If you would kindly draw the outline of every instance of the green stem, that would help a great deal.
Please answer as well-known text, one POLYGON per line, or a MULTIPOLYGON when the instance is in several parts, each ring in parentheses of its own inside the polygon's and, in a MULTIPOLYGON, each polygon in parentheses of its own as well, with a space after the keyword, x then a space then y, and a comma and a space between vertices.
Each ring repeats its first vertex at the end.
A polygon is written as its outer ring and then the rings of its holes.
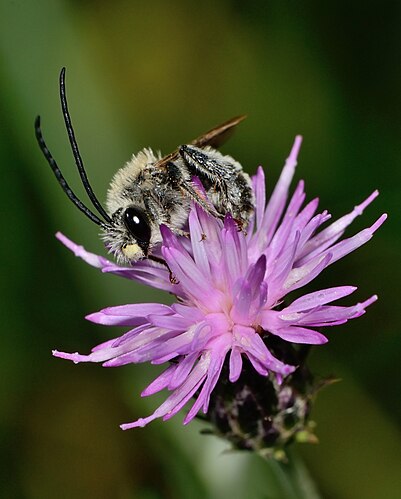
POLYGON ((287 450, 288 460, 286 463, 279 462, 273 459, 269 463, 276 477, 278 483, 283 493, 283 497, 286 499, 323 499, 318 490, 307 468, 302 460, 294 450, 288 452, 287 450))

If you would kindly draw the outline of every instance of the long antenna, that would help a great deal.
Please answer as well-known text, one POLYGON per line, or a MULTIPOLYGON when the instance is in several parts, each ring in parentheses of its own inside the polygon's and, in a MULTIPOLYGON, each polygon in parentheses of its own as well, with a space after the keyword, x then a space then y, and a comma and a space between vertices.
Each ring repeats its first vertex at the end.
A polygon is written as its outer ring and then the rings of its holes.
POLYGON ((40 148, 51 168, 63 190, 71 201, 91 220, 98 225, 106 229, 107 225, 101 220, 84 205, 77 197, 69 186, 67 182, 61 172, 55 160, 47 147, 42 134, 40 122, 40 116, 37 116, 35 120, 35 134, 40 148))
POLYGON ((60 74, 60 97, 62 110, 65 124, 72 150, 76 165, 78 169, 83 185, 93 205, 101 216, 108 222, 111 223, 111 219, 98 200, 91 187, 86 173, 75 136, 67 103, 65 84, 65 67, 63 67, 60 74))

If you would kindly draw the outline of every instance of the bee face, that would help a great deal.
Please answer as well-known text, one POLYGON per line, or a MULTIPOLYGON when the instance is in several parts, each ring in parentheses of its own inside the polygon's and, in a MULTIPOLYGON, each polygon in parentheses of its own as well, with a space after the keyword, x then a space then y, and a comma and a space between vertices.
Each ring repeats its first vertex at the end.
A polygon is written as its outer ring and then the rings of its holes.
POLYGON ((144 183, 144 171, 161 158, 148 149, 144 149, 130 160, 125 166, 118 170, 111 182, 107 195, 106 207, 111 219, 111 224, 103 228, 101 237, 110 253, 114 254, 119 262, 126 263, 139 260, 148 256, 151 247, 155 242, 155 233, 157 229, 154 223, 154 217, 145 204, 144 195, 146 182, 144 183))
POLYGON ((223 155, 215 149, 224 142, 245 116, 234 118, 205 133, 190 143, 182 146, 163 158, 149 149, 144 149, 115 174, 107 195, 107 212, 98 200, 90 185, 76 141, 68 108, 65 90, 65 67, 60 73, 60 94, 62 110, 67 132, 77 168, 84 187, 90 200, 98 214, 91 211, 71 190, 44 141, 41 130, 39 116, 35 122, 35 132, 40 148, 62 188, 72 202, 93 222, 101 227, 103 240, 109 252, 113 254, 119 262, 126 263, 134 262, 144 258, 150 258, 161 261, 154 253, 155 248, 161 243, 160 224, 164 224, 178 235, 185 235, 185 227, 192 202, 196 203, 212 216, 222 218, 229 211, 239 223, 239 227, 245 227, 253 210, 253 194, 249 177, 232 157, 223 155), (202 185, 194 181, 195 176, 202 185))
POLYGON ((106 246, 110 253, 114 254, 117 259, 120 263, 127 263, 142 259, 148 256, 152 234, 152 227, 148 216, 144 210, 137 206, 130 205, 122 209, 117 210, 112 216, 112 225, 104 228, 102 238, 106 246))

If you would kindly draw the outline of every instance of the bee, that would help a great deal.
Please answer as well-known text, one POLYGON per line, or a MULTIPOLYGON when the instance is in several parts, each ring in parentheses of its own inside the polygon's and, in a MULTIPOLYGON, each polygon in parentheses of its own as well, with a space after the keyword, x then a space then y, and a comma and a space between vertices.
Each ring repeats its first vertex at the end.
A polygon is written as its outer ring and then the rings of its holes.
POLYGON ((243 170, 241 165, 230 156, 222 154, 215 149, 225 142, 245 116, 238 116, 214 128, 187 144, 181 145, 173 152, 163 157, 149 149, 144 149, 134 156, 117 172, 112 180, 107 194, 106 209, 100 203, 89 182, 75 136, 67 103, 65 80, 65 67, 60 72, 59 84, 62 113, 75 162, 85 190, 98 215, 89 209, 74 193, 69 186, 45 142, 41 131, 40 116, 35 119, 35 134, 40 148, 63 190, 71 201, 93 222, 101 227, 101 236, 109 252, 113 254, 119 263, 130 263, 146 258, 161 261, 156 252, 161 242, 160 224, 165 224, 174 234, 187 235, 185 229, 191 205, 194 201, 212 216, 222 219, 230 212, 240 228, 246 226, 253 211, 254 201, 250 178, 243 170))

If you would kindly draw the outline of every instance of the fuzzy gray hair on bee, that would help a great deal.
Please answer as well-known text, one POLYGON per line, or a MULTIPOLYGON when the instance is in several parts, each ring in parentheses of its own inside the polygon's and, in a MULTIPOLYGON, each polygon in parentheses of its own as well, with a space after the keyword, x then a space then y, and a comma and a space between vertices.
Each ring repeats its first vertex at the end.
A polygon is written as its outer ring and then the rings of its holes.
POLYGON ((108 250, 122 263, 130 263, 145 258, 163 262, 156 254, 161 242, 160 225, 164 224, 176 234, 185 235, 185 227, 192 202, 198 203, 208 214, 223 219, 226 213, 231 213, 240 228, 246 226, 253 211, 254 203, 253 193, 249 176, 242 170, 242 166, 230 156, 222 154, 215 149, 225 142, 245 116, 236 117, 210 130, 188 144, 179 146, 175 151, 164 157, 150 149, 143 149, 115 174, 107 194, 106 210, 98 200, 89 182, 75 136, 67 103, 65 84, 65 67, 60 72, 59 84, 62 113, 73 155, 82 183, 91 202, 98 214, 90 210, 75 194, 69 186, 43 138, 39 115, 35 121, 35 134, 41 150, 63 190, 71 201, 93 222, 102 228, 101 236, 108 250))

